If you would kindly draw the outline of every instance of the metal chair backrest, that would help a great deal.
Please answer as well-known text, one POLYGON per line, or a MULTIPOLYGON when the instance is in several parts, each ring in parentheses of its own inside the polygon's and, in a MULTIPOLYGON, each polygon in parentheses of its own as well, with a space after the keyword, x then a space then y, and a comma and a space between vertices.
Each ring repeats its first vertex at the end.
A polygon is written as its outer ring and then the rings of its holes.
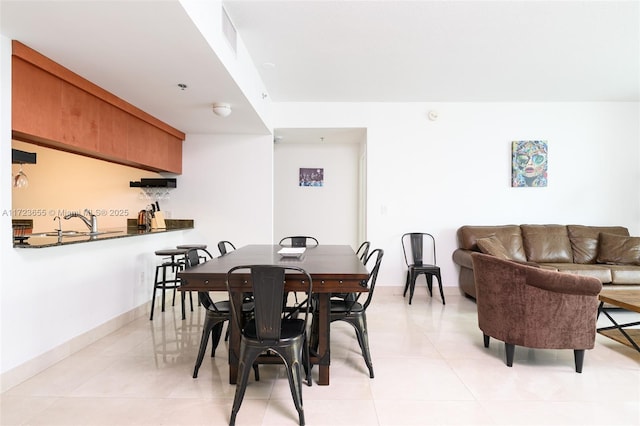
POLYGON ((371 251, 368 256, 364 262, 365 266, 370 270, 367 286, 369 290, 366 301, 363 304, 363 308, 366 310, 372 300, 377 278, 384 252, 382 249, 376 249, 371 251))
POLYGON ((357 251, 356 250, 356 254, 363 263, 365 262, 368 257, 370 246, 370 242, 368 241, 364 241, 359 247, 357 251))
MULTIPOLYGON (((312 278, 304 269, 296 267, 285 267, 274 265, 241 265, 228 270, 226 281, 230 299, 232 298, 232 293, 247 291, 242 287, 250 277, 253 295, 256 330, 257 337, 260 341, 273 342, 279 341, 284 311, 286 272, 292 272, 299 276, 294 279, 299 279, 302 273, 304 286, 300 289, 310 296, 312 289, 312 278), (240 273, 242 270, 249 271, 249 275, 240 273)), ((307 303, 300 312, 304 314, 303 321, 307 323, 311 304, 307 303)), ((232 303, 232 315, 241 330, 240 317, 235 311, 235 307, 232 303)))
MULTIPOLYGON (((379 270, 384 252, 382 249, 375 249, 369 253, 368 257, 363 262, 369 271, 370 270, 367 282, 367 286, 369 290, 366 294, 366 300, 362 304, 363 310, 366 310, 372 300, 379 270)), ((347 311, 349 314, 364 293, 361 292, 354 294, 354 299, 350 300, 344 299, 348 302, 347 307, 347 311)))
POLYGON ((427 233, 414 232, 412 233, 405 233, 402 237, 402 242, 404 257, 407 266, 419 266, 428 264, 435 265, 437 264, 436 256, 435 239, 431 234, 427 233))
POLYGON ((290 241, 290 247, 307 247, 310 243, 316 246, 320 244, 315 237, 309 236, 288 236, 290 237, 285 237, 280 240, 279 245, 281 246, 286 245, 287 241, 290 241))
MULTIPOLYGON (((185 269, 188 269, 197 265, 200 264, 201 259, 206 259, 207 258, 200 255, 199 250, 204 250, 210 259, 211 255, 207 250, 201 249, 193 248, 188 250, 185 256, 185 269)), ((218 311, 218 310, 210 296, 208 292, 204 292, 200 291, 198 294, 198 298, 201 304, 204 308, 209 310, 218 311)))
POLYGON ((228 253, 229 251, 236 250, 236 247, 229 241, 223 240, 218 242, 217 246, 221 256, 222 256, 228 253))

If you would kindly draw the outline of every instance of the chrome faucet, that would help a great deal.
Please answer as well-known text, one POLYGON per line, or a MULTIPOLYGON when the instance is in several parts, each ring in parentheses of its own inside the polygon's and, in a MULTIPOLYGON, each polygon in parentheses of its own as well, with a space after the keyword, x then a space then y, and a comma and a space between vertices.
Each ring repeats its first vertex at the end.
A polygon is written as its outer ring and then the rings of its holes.
POLYGON ((60 236, 62 235, 62 229, 61 220, 60 216, 55 216, 54 219, 54 223, 57 219, 58 221, 58 227, 57 231, 59 237, 60 236))
POLYGON ((98 233, 97 221, 97 217, 89 210, 85 209, 84 213, 90 217, 88 218, 79 213, 75 212, 69 213, 64 216, 64 219, 67 220, 73 217, 76 217, 82 220, 89 229, 91 233, 98 233))

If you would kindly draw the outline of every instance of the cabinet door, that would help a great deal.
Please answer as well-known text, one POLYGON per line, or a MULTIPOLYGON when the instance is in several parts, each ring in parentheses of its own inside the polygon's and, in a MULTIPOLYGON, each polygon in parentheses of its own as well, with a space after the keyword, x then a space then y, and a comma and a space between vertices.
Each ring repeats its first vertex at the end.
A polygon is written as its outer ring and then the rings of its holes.
POLYGON ((44 139, 56 141, 61 138, 61 115, 62 81, 56 77, 18 58, 14 57, 12 61, 12 130, 44 139))
POLYGON ((163 170, 159 166, 167 155, 165 150, 157 143, 160 130, 133 116, 127 117, 127 160, 133 163, 143 165, 150 170, 163 170))
POLYGON ((102 101, 94 96, 68 83, 62 82, 62 104, 61 119, 62 137, 61 142, 67 145, 78 148, 83 152, 94 154, 98 153, 98 144, 100 104, 102 101))
POLYGON ((102 101, 100 108, 99 117, 100 121, 99 128, 98 149, 99 153, 109 160, 121 160, 126 159, 127 155, 128 134, 127 123, 127 118, 128 114, 120 109, 102 101))
POLYGON ((183 141, 170 135, 167 135, 168 139, 168 153, 167 164, 165 164, 165 170, 178 174, 182 174, 182 147, 183 141))

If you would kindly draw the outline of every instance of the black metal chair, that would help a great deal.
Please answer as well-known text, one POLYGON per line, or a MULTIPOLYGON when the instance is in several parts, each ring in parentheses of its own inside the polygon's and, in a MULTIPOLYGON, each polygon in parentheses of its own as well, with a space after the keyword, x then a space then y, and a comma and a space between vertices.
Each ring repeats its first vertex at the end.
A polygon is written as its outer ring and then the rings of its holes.
POLYGON ((429 293, 432 298, 432 291, 433 277, 437 278, 443 305, 445 304, 440 267, 437 265, 435 239, 431 234, 425 233, 414 232, 412 233, 406 233, 401 237, 405 261, 408 268, 403 296, 406 296, 407 290, 410 290, 409 304, 411 304, 415 288, 416 279, 419 275, 424 274, 426 279, 429 293))
POLYGON ((368 241, 364 241, 359 247, 357 251, 356 250, 356 254, 360 259, 360 260, 364 262, 368 257, 369 252, 370 248, 370 242, 368 241))
MULTIPOLYGON (((359 247, 356 252, 356 254, 363 263, 365 262, 368 256, 369 251, 370 247, 370 241, 364 241, 359 247)), ((330 297, 346 300, 353 300, 357 297, 357 293, 333 293, 330 297)))
POLYGON ((266 351, 277 354, 284 362, 293 399, 298 413, 300 425, 304 425, 304 415, 302 397, 302 367, 305 371, 307 383, 311 387, 311 375, 306 328, 310 311, 309 304, 302 310, 303 318, 295 318, 285 315, 285 271, 297 275, 296 280, 302 276, 302 284, 299 291, 305 292, 310 297, 313 285, 311 276, 301 268, 272 265, 245 265, 235 267, 229 270, 227 276, 227 286, 230 299, 238 292, 244 293, 248 288, 246 284, 249 280, 254 295, 255 307, 255 317, 245 324, 241 323, 242 316, 232 303, 232 317, 241 331, 241 340, 237 384, 230 420, 230 426, 234 424, 244 396, 251 367, 259 356, 266 351))
POLYGON ((218 242, 217 246, 221 256, 227 254, 229 251, 236 250, 236 247, 229 241, 223 240, 218 242))
POLYGON ((315 237, 309 236, 288 236, 290 237, 285 237, 280 240, 279 244, 280 246, 299 247, 312 247, 320 245, 318 241, 315 237))
MULTIPOLYGON (((219 343, 224 322, 230 320, 231 316, 230 302, 227 300, 217 302, 213 302, 208 292, 198 292, 199 301, 206 311, 199 350, 193 373, 193 378, 197 378, 198 372, 203 360, 210 334, 212 341, 211 357, 215 357, 215 351, 219 343)), ((199 264, 202 257, 198 252, 198 249, 192 249, 187 252, 185 268, 189 268, 199 264)), ((243 321, 246 321, 252 317, 253 304, 249 303, 243 303, 243 321)), ((256 380, 259 374, 256 370, 256 380)))
MULTIPOLYGON (((354 327, 359 345, 365 362, 369 370, 370 378, 374 378, 374 374, 369 346, 367 327, 366 311, 372 300, 375 288, 378 273, 384 253, 383 249, 374 249, 368 256, 364 263, 370 271, 367 286, 369 290, 364 302, 359 301, 360 297, 366 293, 358 293, 354 300, 342 300, 330 299, 330 322, 339 321, 344 321, 350 324, 354 327)), ((311 348, 317 348, 318 340, 318 314, 315 310, 312 326, 311 348)))

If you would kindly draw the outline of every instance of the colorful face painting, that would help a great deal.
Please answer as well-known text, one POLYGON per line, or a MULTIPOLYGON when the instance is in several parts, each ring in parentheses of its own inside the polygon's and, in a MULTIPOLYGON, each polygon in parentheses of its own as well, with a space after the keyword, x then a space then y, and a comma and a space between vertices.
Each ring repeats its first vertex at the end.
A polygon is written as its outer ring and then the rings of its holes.
POLYGON ((512 187, 547 187, 547 157, 548 153, 546 141, 514 141, 512 144, 512 187))

